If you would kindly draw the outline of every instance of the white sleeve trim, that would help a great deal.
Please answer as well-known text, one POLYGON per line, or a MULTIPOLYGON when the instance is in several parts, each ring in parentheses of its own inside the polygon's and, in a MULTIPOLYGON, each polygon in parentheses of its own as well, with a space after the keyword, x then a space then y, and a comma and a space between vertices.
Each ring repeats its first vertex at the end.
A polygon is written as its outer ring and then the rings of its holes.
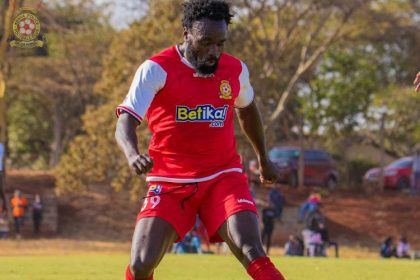
POLYGON ((166 81, 167 75, 166 71, 157 63, 147 59, 138 69, 131 84, 129 91, 123 102, 118 106, 116 112, 118 117, 121 111, 125 111, 140 121, 144 120, 145 115, 157 92, 164 87, 166 81))
POLYGON ((250 83, 249 78, 249 72, 247 66, 241 61, 242 70, 239 77, 240 87, 240 91, 238 96, 235 101, 235 108, 244 108, 251 104, 254 98, 254 91, 250 83))

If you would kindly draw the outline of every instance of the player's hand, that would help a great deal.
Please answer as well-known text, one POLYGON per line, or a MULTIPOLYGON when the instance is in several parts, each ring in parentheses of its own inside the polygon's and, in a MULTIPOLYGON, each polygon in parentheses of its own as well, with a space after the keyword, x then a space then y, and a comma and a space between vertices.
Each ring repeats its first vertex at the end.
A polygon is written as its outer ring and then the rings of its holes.
POLYGON ((132 171, 139 175, 145 174, 150 171, 150 170, 153 166, 153 162, 151 158, 146 154, 144 155, 135 155, 129 158, 128 161, 130 167, 132 171))
POLYGON ((278 171, 275 165, 268 159, 264 159, 266 160, 261 160, 259 164, 260 166, 259 170, 260 174, 260 179, 261 183, 266 184, 273 184, 277 182, 278 178, 278 171))
POLYGON ((416 76, 415 80, 414 81, 414 86, 416 91, 420 91, 420 71, 419 71, 416 76))

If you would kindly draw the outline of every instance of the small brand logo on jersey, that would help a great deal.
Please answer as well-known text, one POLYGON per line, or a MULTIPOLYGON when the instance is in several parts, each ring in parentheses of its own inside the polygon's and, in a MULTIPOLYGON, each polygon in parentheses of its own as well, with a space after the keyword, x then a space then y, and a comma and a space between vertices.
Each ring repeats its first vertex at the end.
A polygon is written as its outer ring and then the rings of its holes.
POLYGON ((161 190, 162 190, 162 186, 160 185, 151 185, 149 189, 149 192, 152 192, 157 195, 160 194, 161 190))
POLYGON ((210 127, 223 127, 227 115, 228 105, 221 107, 216 108, 211 105, 199 105, 194 108, 190 108, 186 106, 176 106, 176 122, 211 122, 210 127))
POLYGON ((253 205, 255 204, 251 201, 250 200, 241 198, 241 199, 236 200, 239 202, 237 203, 245 203, 253 205))
POLYGON ((228 81, 226 80, 222 80, 220 86, 220 91, 219 98, 224 99, 232 99, 231 91, 231 87, 228 81))

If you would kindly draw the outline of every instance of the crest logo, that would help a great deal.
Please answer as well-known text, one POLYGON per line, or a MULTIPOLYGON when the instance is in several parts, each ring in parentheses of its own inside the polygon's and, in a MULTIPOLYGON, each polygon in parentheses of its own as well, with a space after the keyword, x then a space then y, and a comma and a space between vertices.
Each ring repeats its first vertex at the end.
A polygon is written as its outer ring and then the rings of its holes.
POLYGON ((162 186, 158 184, 159 185, 151 185, 149 189, 149 192, 152 192, 157 195, 160 194, 161 190, 162 190, 162 186))
POLYGON ((232 99, 231 90, 232 92, 231 87, 228 81, 226 80, 222 80, 220 86, 220 91, 219 98, 224 99, 232 99))
POLYGON ((36 9, 27 7, 20 8, 20 13, 16 17, 13 22, 13 28, 14 38, 11 39, 9 43, 11 47, 27 48, 42 47, 46 41, 44 37, 40 34, 41 28, 40 22, 36 15, 37 11, 36 9))

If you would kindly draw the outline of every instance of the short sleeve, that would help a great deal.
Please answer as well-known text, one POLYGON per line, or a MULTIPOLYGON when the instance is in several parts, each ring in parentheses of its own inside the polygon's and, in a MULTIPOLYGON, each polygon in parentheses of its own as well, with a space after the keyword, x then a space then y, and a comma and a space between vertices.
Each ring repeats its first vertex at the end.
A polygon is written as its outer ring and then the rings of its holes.
POLYGON ((138 69, 131 84, 129 91, 123 102, 117 107, 116 112, 118 117, 122 111, 124 111, 130 114, 140 122, 143 120, 145 115, 157 92, 164 87, 166 80, 167 74, 163 68, 157 63, 151 60, 146 60, 138 69))
POLYGON ((242 70, 239 77, 240 85, 240 91, 238 96, 235 101, 235 107, 238 108, 244 108, 251 104, 254 98, 254 91, 250 83, 249 78, 249 72, 247 66, 241 61, 242 70))

